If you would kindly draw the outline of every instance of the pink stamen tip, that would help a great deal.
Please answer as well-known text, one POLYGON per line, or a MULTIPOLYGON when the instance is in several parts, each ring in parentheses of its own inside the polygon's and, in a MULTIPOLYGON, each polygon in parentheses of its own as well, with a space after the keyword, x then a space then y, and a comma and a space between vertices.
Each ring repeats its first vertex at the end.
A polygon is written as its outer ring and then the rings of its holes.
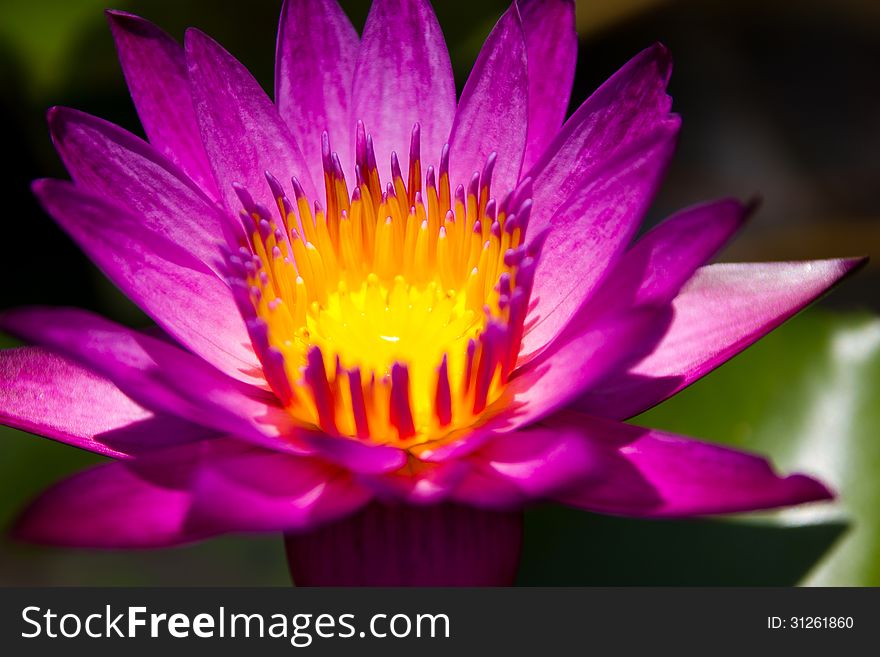
POLYGON ((452 419, 452 412, 451 391, 448 373, 447 355, 444 354, 440 365, 438 369, 437 388, 435 398, 435 411, 441 426, 445 426, 451 423, 452 419))
POLYGON ((391 156, 391 164, 392 178, 395 180, 402 179, 402 175, 401 168, 399 162, 396 152, 392 151, 391 156))
POLYGON ((400 438, 405 439, 415 435, 415 430, 409 398, 409 377, 408 370, 405 365, 395 363, 391 370, 391 386, 390 417, 393 424, 397 427, 400 438))
POLYGON ((356 435, 362 439, 366 439, 370 437, 369 425, 361 380, 361 376, 359 368, 354 368, 348 372, 349 389, 352 402, 352 413, 355 421, 356 435))
POLYGON ((337 433, 335 421, 332 391, 328 382, 322 354, 318 347, 312 347, 307 354, 307 364, 304 371, 305 382, 310 387, 314 399, 320 426, 329 433, 337 433))
POLYGON ((249 214, 255 212, 255 203, 252 196, 244 186, 238 183, 232 183, 232 187, 243 207, 249 214))

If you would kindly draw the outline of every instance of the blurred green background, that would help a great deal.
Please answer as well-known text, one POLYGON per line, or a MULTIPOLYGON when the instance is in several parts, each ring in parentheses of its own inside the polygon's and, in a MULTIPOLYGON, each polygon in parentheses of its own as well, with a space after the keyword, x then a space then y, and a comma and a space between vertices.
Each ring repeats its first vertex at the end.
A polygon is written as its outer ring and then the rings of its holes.
MULTIPOLYGON (((880 253, 880 82, 880 4, 873 0, 808 1, 592 0, 577 3, 580 52, 572 108, 637 51, 659 39, 671 48, 676 64, 670 90, 684 123, 678 154, 649 218, 649 225, 677 208, 716 196, 763 197, 761 210, 721 260, 803 259, 880 253)), ((839 502, 738 518, 654 522, 602 517, 559 508, 534 508, 527 513, 527 537, 520 579, 521 584, 880 585, 880 293, 880 269, 875 262, 821 303, 680 395, 634 421, 767 453, 781 469, 798 469, 818 475, 840 492, 839 502)), ((68 105, 102 116, 141 135, 102 13, 107 0, 1 0, 0 5, 0 111, 4 143, 5 256, 0 261, 0 307, 39 303, 87 307, 134 326, 146 325, 145 318, 105 280, 37 206, 28 192, 32 178, 65 175, 49 141, 43 114, 50 105, 68 105)), ((289 582, 278 537, 229 537, 186 548, 132 553, 62 550, 14 543, 0 536, 0 585, 282 585, 289 582)), ((120 1, 112 7, 143 14, 180 38, 189 24, 205 29, 237 56, 271 89, 278 1, 157 0, 149 2, 120 1)), ((98 459, 75 449, 0 426, 0 527, 7 527, 21 507, 48 484, 98 459)), ((460 88, 481 43, 507 2, 435 2, 460 88)), ((363 24, 370 2, 342 2, 357 27, 363 24)))

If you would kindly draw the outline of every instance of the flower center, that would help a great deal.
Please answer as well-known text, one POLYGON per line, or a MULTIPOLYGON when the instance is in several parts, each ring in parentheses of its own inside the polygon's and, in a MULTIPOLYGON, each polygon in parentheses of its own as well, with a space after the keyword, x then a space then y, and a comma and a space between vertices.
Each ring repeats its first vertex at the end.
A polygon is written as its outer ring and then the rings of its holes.
POLYGON ((293 178, 293 204, 278 181, 266 174, 278 207, 278 215, 255 203, 247 191, 238 187, 249 243, 230 258, 231 279, 269 383, 290 414, 305 425, 319 427, 325 432, 409 447, 435 442, 457 429, 478 424, 501 398, 506 382, 516 362, 537 254, 522 245, 531 205, 529 181, 523 182, 500 203, 490 196, 494 153, 481 171, 452 193, 448 173, 448 147, 444 149, 437 172, 430 166, 422 179, 417 125, 413 131, 407 179, 403 177, 396 154, 391 154, 392 180, 382 187, 369 135, 358 124, 356 184, 351 193, 325 132, 323 143, 326 208, 307 199, 300 184, 293 178))

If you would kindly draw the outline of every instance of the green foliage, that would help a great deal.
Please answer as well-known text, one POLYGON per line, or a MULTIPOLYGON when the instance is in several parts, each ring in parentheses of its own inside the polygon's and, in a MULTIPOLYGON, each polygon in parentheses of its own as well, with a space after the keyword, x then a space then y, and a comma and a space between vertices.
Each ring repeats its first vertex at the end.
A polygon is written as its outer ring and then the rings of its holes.
POLYGON ((520 582, 527 584, 729 584, 782 585, 798 582, 813 585, 880 585, 880 435, 880 318, 866 315, 835 315, 814 311, 797 318, 681 394, 635 419, 634 423, 690 435, 769 455, 781 471, 800 470, 816 475, 837 491, 840 498, 833 504, 814 504, 770 514, 745 515, 738 518, 667 522, 606 518, 570 510, 536 509, 527 514, 527 540, 520 582))

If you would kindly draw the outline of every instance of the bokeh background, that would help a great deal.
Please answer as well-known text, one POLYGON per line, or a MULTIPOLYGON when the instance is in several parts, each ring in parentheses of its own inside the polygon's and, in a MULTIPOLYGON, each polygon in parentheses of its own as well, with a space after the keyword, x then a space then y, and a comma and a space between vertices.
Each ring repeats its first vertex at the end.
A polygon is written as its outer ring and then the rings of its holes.
MULTIPOLYGON (((679 207, 717 196, 762 197, 761 210, 720 260, 804 259, 880 253, 880 4, 874 0, 579 0, 580 53, 572 109, 631 56, 657 40, 670 47, 676 62, 670 90, 684 123, 678 154, 649 218, 650 224, 679 207)), ((520 580, 522 584, 880 585, 880 268, 875 261, 823 301, 699 383, 635 421, 767 453, 782 468, 808 470, 829 482, 840 492, 840 501, 777 513, 692 521, 654 522, 602 517, 558 508, 531 508, 520 580)), ((3 206, 0 308, 37 303, 86 307, 133 326, 147 326, 147 319, 105 280, 32 200, 28 184, 36 177, 66 176, 46 134, 45 109, 54 104, 73 106, 142 133, 122 79, 103 14, 108 0, 1 0, 0 9, 0 132, 3 142, 3 206)), ((0 540, 0 585, 287 585, 282 543, 277 537, 229 537, 186 548, 130 553, 64 550, 13 543, 4 533, 0 540)), ((271 89, 276 24, 281 0, 158 0, 147 2, 120 0, 113 7, 143 14, 178 37, 192 24, 213 35, 248 66, 267 89, 271 89)), ((0 526, 5 531, 23 505, 50 483, 99 459, 69 447, 0 426, 0 526)), ((507 3, 503 0, 436 1, 460 89, 481 43, 507 3)), ((356 26, 361 27, 369 7, 368 0, 342 2, 356 26)), ((0 347, 15 346, 12 340, 0 335, 0 347)))

